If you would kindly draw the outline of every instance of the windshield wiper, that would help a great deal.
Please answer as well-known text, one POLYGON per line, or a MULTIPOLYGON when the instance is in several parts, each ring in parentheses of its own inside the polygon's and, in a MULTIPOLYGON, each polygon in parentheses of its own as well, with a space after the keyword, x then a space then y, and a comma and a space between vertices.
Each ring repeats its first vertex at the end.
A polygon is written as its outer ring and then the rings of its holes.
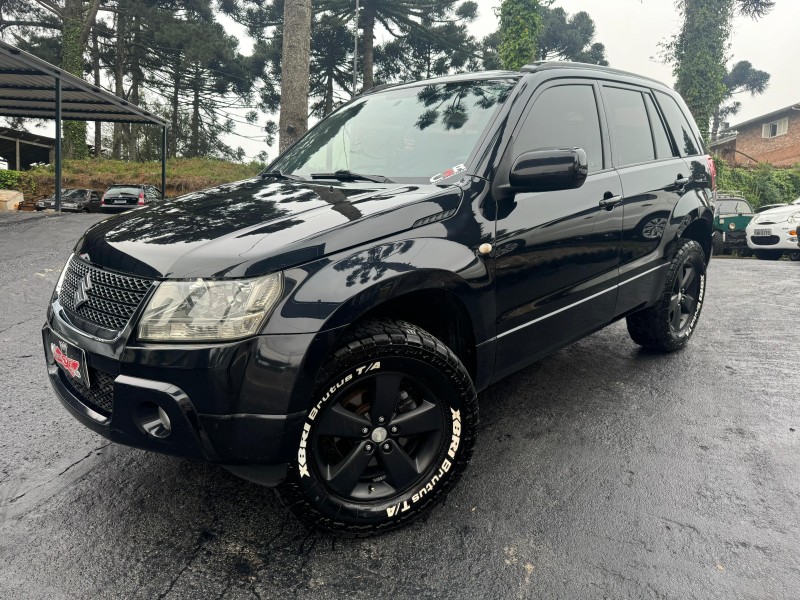
POLYGON ((272 171, 266 171, 261 173, 260 176, 263 178, 271 177, 272 178, 288 180, 295 181, 305 181, 304 178, 296 175, 286 174, 283 173, 279 170, 274 170, 272 171))
POLYGON ((392 181, 384 176, 380 175, 368 175, 356 173, 348 170, 338 170, 333 173, 319 173, 310 175, 312 179, 336 179, 342 181, 354 181, 359 180, 377 183, 392 183, 392 181))

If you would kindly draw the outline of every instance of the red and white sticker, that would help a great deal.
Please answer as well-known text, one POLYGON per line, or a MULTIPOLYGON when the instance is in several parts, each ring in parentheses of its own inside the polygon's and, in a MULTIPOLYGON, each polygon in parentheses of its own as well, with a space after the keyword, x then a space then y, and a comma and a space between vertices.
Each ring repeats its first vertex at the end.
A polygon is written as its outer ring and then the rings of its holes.
POLYGON ((430 179, 430 183, 436 184, 446 179, 463 172, 466 170, 466 166, 464 164, 460 164, 439 174, 436 175, 430 179))
POLYGON ((79 361, 68 357, 66 353, 62 351, 62 349, 55 344, 51 342, 51 349, 55 362, 61 366, 74 378, 81 379, 80 368, 81 366, 79 361))

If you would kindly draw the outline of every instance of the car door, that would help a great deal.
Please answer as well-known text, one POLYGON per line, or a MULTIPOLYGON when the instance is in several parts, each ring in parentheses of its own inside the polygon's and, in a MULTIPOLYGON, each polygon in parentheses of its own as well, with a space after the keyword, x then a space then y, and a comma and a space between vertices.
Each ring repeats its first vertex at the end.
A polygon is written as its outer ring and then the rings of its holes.
POLYGON ((623 314, 639 306, 644 298, 652 298, 654 285, 663 280, 662 270, 668 266, 661 250, 665 232, 669 229, 675 206, 684 192, 690 174, 687 166, 669 137, 664 120, 657 108, 649 89, 614 82, 603 84, 602 90, 612 147, 612 160, 622 181, 623 195, 623 235, 620 274, 620 287, 615 314, 623 314))
POLYGON ((598 85, 584 80, 558 80, 543 84, 536 90, 507 150, 511 160, 502 160, 506 165, 525 152, 546 148, 582 148, 587 154, 590 174, 579 189, 548 192, 512 194, 508 197, 498 197, 495 252, 497 324, 497 358, 495 374, 498 378, 610 322, 615 304, 622 225, 620 181, 609 160, 606 126, 602 118, 598 85))
POLYGON ((89 206, 90 211, 99 211, 101 203, 101 198, 97 191, 92 191, 90 197, 89 206))

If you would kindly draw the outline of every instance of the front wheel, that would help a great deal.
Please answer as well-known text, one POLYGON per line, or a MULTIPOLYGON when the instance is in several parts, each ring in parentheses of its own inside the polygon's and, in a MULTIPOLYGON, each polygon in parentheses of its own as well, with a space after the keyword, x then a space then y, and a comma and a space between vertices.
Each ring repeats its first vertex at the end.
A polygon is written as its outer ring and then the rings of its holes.
POLYGON ((655 305, 627 317, 627 328, 633 341, 646 348, 663 352, 672 352, 682 348, 686 345, 693 334, 701 313, 705 296, 706 276, 704 253, 700 244, 692 240, 681 240, 680 245, 670 265, 661 296, 655 305))
POLYGON ((305 524, 337 536, 361 537, 396 529, 414 520, 437 504, 455 483, 469 462, 477 426, 477 398, 470 376, 458 358, 443 343, 424 330, 403 321, 374 320, 356 327, 345 339, 321 371, 298 444, 297 459, 278 491, 283 501, 305 524))
POLYGON ((788 254, 790 260, 795 262, 800 261, 800 251, 793 251, 788 254))

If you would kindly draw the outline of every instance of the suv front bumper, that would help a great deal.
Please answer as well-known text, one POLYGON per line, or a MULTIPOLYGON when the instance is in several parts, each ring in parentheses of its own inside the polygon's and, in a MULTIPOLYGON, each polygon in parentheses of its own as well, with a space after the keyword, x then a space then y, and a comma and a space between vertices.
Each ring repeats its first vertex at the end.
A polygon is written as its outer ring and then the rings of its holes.
POLYGON ((287 464, 296 453, 313 378, 304 376, 307 358, 327 352, 328 334, 296 334, 261 336, 226 345, 160 345, 129 347, 121 342, 109 343, 86 336, 62 320, 52 308, 42 332, 49 379, 60 401, 72 415, 87 427, 114 442, 171 455, 200 459, 223 465, 243 477, 269 485, 278 484, 285 476, 287 464), (51 349, 52 333, 83 350, 93 385, 88 388, 79 385, 56 364, 51 349), (155 435, 148 424, 159 407, 169 420, 169 435, 155 435))

